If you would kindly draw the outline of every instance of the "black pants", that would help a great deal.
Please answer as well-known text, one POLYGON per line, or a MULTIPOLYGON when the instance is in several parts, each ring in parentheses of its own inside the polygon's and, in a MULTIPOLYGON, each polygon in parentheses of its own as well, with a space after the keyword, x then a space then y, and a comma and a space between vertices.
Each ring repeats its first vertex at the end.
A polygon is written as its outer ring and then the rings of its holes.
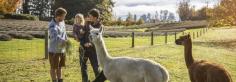
POLYGON ((90 81, 88 80, 87 65, 88 64, 86 64, 88 60, 89 59, 93 69, 95 76, 96 77, 98 76, 99 72, 99 67, 97 57, 96 51, 94 47, 90 47, 86 48, 85 47, 81 47, 79 48, 80 56, 80 62, 81 68, 82 78, 82 82, 86 82, 90 81))

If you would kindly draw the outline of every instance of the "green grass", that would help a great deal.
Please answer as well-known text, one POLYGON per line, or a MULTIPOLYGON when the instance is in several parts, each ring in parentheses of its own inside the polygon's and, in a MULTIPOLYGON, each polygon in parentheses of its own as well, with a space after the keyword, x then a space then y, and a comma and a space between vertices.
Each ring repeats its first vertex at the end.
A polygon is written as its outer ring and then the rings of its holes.
MULTIPOLYGON (((49 65, 48 60, 44 60, 44 40, 40 39, 35 39, 31 41, 25 40, 20 40, 16 39, 8 42, 0 41, 0 82, 4 81, 4 80, 16 82, 22 81, 23 82, 29 82, 33 80, 37 82, 44 82, 50 80, 49 69, 49 65)), ((170 73, 170 77, 171 81, 169 82, 190 82, 184 60, 183 50, 183 46, 178 46, 174 44, 174 36, 168 37, 168 44, 164 44, 164 36, 158 36, 154 38, 154 46, 150 46, 150 37, 137 37, 135 40, 135 48, 131 48, 131 38, 105 38, 106 45, 110 55, 117 57, 118 56, 127 56, 132 57, 145 58, 156 61, 166 67, 170 73)), ((198 38, 193 40, 193 52, 194 58, 198 60, 203 59, 214 62, 219 63, 225 67, 229 71, 232 76, 234 81, 236 81, 236 52, 235 54, 236 49, 234 49, 236 44, 236 37, 231 37, 236 34, 236 29, 217 29, 215 30, 211 30, 204 35, 198 38), (234 48, 229 48, 228 44, 233 46, 229 46, 234 48), (225 44, 221 44, 221 42, 225 42, 225 44), (229 43, 234 40, 235 42, 229 43)), ((73 54, 67 57, 67 67, 63 69, 64 73, 63 76, 67 82, 81 82, 81 74, 78 55, 77 51, 79 43, 72 40, 73 44, 73 54)), ((89 71, 88 69, 90 79, 94 79, 94 75, 90 65, 89 65, 89 71)), ((182 35, 181 32, 178 36, 182 35)), ((194 29, 190 31, 195 31, 194 29)))

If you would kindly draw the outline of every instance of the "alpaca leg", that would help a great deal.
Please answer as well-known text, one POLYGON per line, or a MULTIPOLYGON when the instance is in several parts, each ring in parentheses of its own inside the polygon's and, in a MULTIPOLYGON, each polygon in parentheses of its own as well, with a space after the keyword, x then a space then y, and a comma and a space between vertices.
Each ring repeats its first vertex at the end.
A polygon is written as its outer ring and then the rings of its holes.
POLYGON ((196 82, 194 79, 193 74, 189 73, 189 77, 191 82, 196 82))
POLYGON ((207 82, 231 82, 231 79, 229 75, 228 77, 228 75, 225 71, 221 70, 217 70, 216 68, 216 70, 212 69, 214 70, 209 70, 207 76, 207 82))

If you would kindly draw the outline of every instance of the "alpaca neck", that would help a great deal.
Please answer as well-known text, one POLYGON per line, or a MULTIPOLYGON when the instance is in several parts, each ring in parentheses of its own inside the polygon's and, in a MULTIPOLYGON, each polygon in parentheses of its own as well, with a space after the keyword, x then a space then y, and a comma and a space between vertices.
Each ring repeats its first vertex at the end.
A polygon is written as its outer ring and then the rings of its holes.
POLYGON ((104 68, 104 65, 108 64, 111 59, 111 58, 107 51, 103 38, 99 38, 102 40, 100 41, 99 41, 94 44, 95 46, 98 57, 99 64, 104 68))
POLYGON ((192 64, 194 61, 192 54, 192 42, 190 38, 185 44, 184 47, 185 54, 184 52, 185 56, 185 60, 187 68, 189 68, 192 64))

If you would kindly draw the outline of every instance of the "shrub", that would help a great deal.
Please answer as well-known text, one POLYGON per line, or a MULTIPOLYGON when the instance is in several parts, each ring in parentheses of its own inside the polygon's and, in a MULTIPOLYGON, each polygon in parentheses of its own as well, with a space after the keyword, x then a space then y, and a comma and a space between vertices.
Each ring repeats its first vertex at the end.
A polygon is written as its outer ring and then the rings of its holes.
POLYGON ((28 14, 5 14, 4 17, 6 19, 12 19, 25 20, 39 20, 37 16, 35 16, 28 14))
POLYGON ((74 19, 73 18, 69 20, 65 20, 65 23, 71 25, 75 24, 74 23, 74 19))
POLYGON ((135 23, 138 25, 144 24, 146 22, 141 18, 135 23))
POLYGON ((72 32, 68 32, 70 33, 67 33, 68 37, 74 38, 72 37, 74 37, 72 32))
POLYGON ((36 38, 44 39, 45 37, 45 33, 43 32, 31 32, 33 33, 28 33, 31 35, 36 38))
POLYGON ((3 19, 4 17, 5 16, 0 14, 0 19, 3 19))
POLYGON ((0 34, 0 41, 11 41, 12 39, 12 37, 6 34, 0 34))
POLYGON ((34 37, 32 35, 24 33, 10 32, 11 33, 7 33, 12 37, 17 39, 21 39, 32 40, 34 37))

